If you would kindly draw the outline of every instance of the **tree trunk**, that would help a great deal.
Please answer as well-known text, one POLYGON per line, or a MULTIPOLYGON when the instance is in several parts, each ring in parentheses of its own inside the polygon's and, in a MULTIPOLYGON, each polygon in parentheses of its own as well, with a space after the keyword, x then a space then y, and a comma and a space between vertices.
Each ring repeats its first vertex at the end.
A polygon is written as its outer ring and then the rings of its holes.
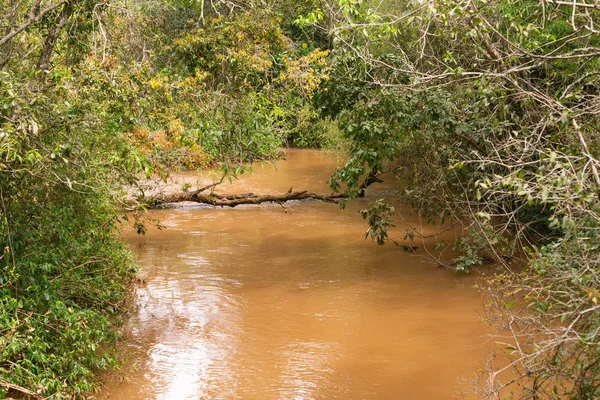
POLYGON ((43 45, 38 62, 38 69, 43 71, 44 70, 50 70, 50 60, 53 53, 58 38, 60 34, 73 12, 73 5, 76 1, 69 1, 64 4, 58 19, 52 27, 50 28, 43 45))
MULTIPOLYGON (((6 41, 5 48, 1 50, 0 61, 0 70, 4 71, 8 63, 12 54, 12 40, 6 41)), ((8 35, 13 29, 16 21, 18 4, 15 0, 11 0, 11 7, 5 32, 5 35, 8 35)))
POLYGON ((62 0, 57 3, 51 5, 41 10, 36 13, 38 7, 41 0, 36 0, 36 1, 30 10, 30 14, 28 20, 21 25, 13 29, 0 39, 0 46, 4 45, 10 41, 16 36, 25 30, 31 25, 36 23, 46 14, 66 2, 62 0))

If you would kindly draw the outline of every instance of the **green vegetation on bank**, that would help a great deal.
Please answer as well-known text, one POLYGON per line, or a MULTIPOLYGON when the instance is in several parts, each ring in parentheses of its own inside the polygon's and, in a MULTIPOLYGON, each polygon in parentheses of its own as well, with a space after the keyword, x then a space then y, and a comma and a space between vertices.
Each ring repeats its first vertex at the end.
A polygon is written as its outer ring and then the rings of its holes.
MULTIPOLYGON (((465 272, 491 259, 506 268, 482 285, 487 295, 487 319, 503 332, 498 351, 506 353, 505 362, 492 362, 483 369, 478 392, 485 398, 554 399, 594 399, 600 396, 600 307, 597 302, 600 285, 600 112, 600 41, 596 27, 600 20, 600 11, 590 2, 479 0, 382 2, 354 1, 324 2, 299 20, 332 33, 334 46, 329 62, 333 70, 314 100, 325 114, 337 120, 350 145, 350 159, 330 180, 335 189, 346 183, 348 198, 359 195, 365 174, 389 171, 397 176, 401 199, 409 202, 431 223, 447 220, 462 225, 464 234, 452 247, 461 253, 448 268, 465 272), (523 268, 519 273, 511 272, 510 263, 519 259, 523 268)), ((395 198, 383 198, 361 213, 369 222, 371 236, 380 243, 388 241, 395 198)), ((404 237, 419 242, 420 232, 408 227, 404 237)))
MULTIPOLYGON (((9 389, 42 397, 73 398, 93 389, 96 370, 117 366, 114 349, 120 317, 136 267, 119 238, 119 226, 127 216, 123 188, 151 174, 166 175, 175 168, 200 168, 220 162, 228 166, 277 157, 282 146, 322 147, 333 145, 342 134, 349 159, 329 180, 334 190, 344 189, 348 199, 362 195, 365 178, 392 171, 400 189, 398 196, 379 199, 361 213, 368 220, 371 236, 383 245, 389 238, 394 201, 409 201, 429 222, 451 221, 462 225, 465 234, 453 244, 460 254, 449 267, 464 273, 490 259, 508 267, 483 285, 488 301, 488 319, 511 338, 498 349, 505 352, 507 364, 492 363, 483 370, 479 390, 484 398, 589 399, 600 397, 600 176, 599 88, 600 70, 599 9, 591 2, 491 0, 408 0, 403 2, 362 0, 260 1, 178 1, 0 0, 0 240, 0 398, 9 389), (524 267, 516 274, 507 265, 518 258, 524 267)), ((420 232, 409 227, 405 238, 418 241, 420 232)))
POLYGON ((0 398, 12 392, 43 398, 76 398, 95 389, 97 371, 118 366, 115 349, 122 313, 135 273, 135 263, 118 235, 120 226, 127 217, 123 189, 152 174, 167 175, 173 168, 197 168, 220 162, 237 163, 277 157, 283 145, 323 146, 326 127, 310 100, 327 73, 327 52, 291 24, 293 5, 253 5, 250 13, 224 2, 211 2, 211 6, 192 1, 175 2, 59 0, 0 1, 0 241, 0 398))

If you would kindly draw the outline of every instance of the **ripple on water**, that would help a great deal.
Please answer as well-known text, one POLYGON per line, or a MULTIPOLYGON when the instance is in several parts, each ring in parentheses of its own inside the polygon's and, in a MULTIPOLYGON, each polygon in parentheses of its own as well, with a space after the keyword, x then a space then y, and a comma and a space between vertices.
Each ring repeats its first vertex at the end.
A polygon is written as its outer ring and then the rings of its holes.
MULTIPOLYGON (((480 296, 472 289, 473 277, 462 278, 422 262, 419 251, 415 256, 389 246, 379 247, 364 239, 366 224, 357 212, 367 204, 359 199, 342 211, 335 205, 316 202, 288 203, 286 212, 278 205, 248 206, 231 209, 193 209, 165 210, 151 214, 168 227, 165 231, 149 230, 145 237, 127 236, 139 258, 146 285, 137 289, 139 306, 129 320, 126 347, 131 349, 131 364, 138 365, 123 372, 128 378, 120 384, 109 385, 99 398, 114 400, 172 400, 224 399, 260 400, 361 399, 378 400, 417 399, 438 400, 452 398, 460 375, 470 377, 485 355, 488 329, 479 322, 480 296)), ((241 187, 221 189, 233 192, 284 193, 290 188, 326 193, 326 180, 338 162, 318 152, 291 152, 277 171, 266 167, 234 183, 241 187)), ((418 227, 420 221, 405 213, 408 223, 418 227)), ((400 219, 398 232, 403 232, 400 219)))

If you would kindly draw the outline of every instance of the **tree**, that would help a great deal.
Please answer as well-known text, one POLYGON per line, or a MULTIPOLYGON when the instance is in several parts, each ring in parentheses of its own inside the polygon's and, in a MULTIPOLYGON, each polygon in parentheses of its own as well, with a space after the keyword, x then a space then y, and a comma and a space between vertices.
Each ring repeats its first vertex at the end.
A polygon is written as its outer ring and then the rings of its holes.
MULTIPOLYGON (((317 114, 310 99, 326 72, 326 51, 291 40, 280 27, 283 11, 264 3, 219 1, 201 2, 50 0, 0 1, 0 243, 0 398, 15 391, 34 397, 79 398, 97 386, 95 371, 118 366, 115 348, 123 308, 134 279, 135 263, 119 236, 122 221, 132 218, 140 233, 145 231, 136 214, 125 213, 129 206, 124 187, 135 187, 141 178, 156 174, 165 177, 172 168, 197 168, 220 162, 233 174, 243 171, 248 160, 277 157, 281 145, 297 138, 318 138, 317 114)), ((278 197, 284 201, 292 197, 305 198, 311 194, 297 192, 278 197)), ((249 196, 246 201, 265 201, 249 196)))
MULTIPOLYGON (((593 3, 549 1, 406 1, 401 7, 387 2, 349 1, 322 2, 321 7, 299 19, 299 23, 314 23, 332 35, 334 62, 330 80, 317 99, 324 113, 336 118, 351 144, 350 161, 331 178, 334 189, 345 183, 349 197, 359 194, 362 178, 369 172, 391 170, 398 176, 402 199, 409 201, 433 222, 451 218, 463 224, 465 235, 454 244, 463 253, 449 266, 462 272, 490 258, 506 266, 505 272, 488 282, 489 318, 509 333, 506 346, 509 364, 489 371, 481 392, 488 398, 508 397, 513 389, 517 398, 594 398, 598 396, 598 313, 596 294, 600 231, 598 109, 599 46, 595 24, 599 11, 593 3), (524 254, 526 266, 521 273, 512 273, 508 263, 524 254)), ((371 222, 371 236, 383 244, 388 238, 390 205, 381 199, 362 214, 371 222)), ((405 238, 419 237, 411 228, 405 238)))
POLYGON ((124 217, 119 206, 124 184, 134 182, 144 163, 134 148, 123 138, 123 126, 127 123, 130 93, 125 87, 118 85, 113 72, 91 52, 95 32, 91 27, 94 13, 102 12, 93 1, 41 1, 0 1, 0 20, 5 32, 0 41, 2 70, 0 77, 0 237, 3 249, 0 262, 0 398, 14 390, 35 398, 77 396, 94 389, 94 371, 117 366, 114 345, 118 336, 119 311, 124 304, 135 272, 135 265, 119 236, 119 219, 124 217))

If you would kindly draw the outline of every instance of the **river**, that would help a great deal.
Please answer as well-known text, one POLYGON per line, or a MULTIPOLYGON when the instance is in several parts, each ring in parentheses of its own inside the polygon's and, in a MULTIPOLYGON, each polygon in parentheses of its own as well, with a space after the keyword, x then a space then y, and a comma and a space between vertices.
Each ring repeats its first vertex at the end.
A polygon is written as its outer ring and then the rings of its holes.
MULTIPOLYGON (((127 361, 122 370, 106 376, 106 384, 97 398, 114 400, 159 399, 452 399, 458 389, 471 390, 468 380, 474 379, 489 349, 489 329, 481 321, 482 299, 473 286, 475 278, 435 267, 422 252, 408 253, 391 245, 380 247, 364 237, 366 223, 357 212, 369 199, 357 199, 341 211, 337 205, 313 201, 288 204, 284 210, 280 205, 242 206, 231 209, 209 208, 183 208, 151 212, 167 229, 150 229, 144 237, 128 229, 125 234, 141 265, 141 278, 146 282, 136 290, 137 305, 124 331, 126 337, 120 348, 127 361)), ((253 171, 223 190, 232 192, 285 193, 290 187, 328 194, 326 180, 341 160, 334 154, 308 150, 288 150, 287 159, 277 165, 255 166, 253 171)), ((407 211, 403 213, 404 222, 419 225, 418 215, 407 211)), ((180 176, 182 182, 196 179, 194 173, 180 176)), ((372 192, 390 188, 382 185, 372 187, 372 192)), ((402 236, 401 220, 396 236, 402 236)))

